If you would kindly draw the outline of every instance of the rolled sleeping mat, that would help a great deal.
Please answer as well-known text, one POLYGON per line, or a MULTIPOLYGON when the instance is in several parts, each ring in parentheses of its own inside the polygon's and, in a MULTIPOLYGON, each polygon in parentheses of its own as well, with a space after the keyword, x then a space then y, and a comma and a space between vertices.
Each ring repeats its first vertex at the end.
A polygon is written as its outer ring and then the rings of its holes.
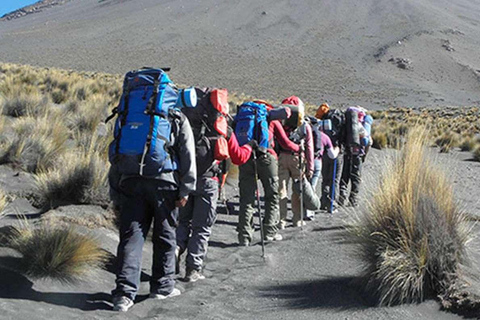
POLYGON ((290 108, 291 112, 291 116, 283 122, 286 127, 292 128, 296 128, 302 125, 304 121, 304 113, 305 115, 304 105, 302 104, 299 106, 283 104, 282 103, 281 107, 286 107, 290 108))
POLYGON ((324 132, 332 130, 332 124, 331 119, 328 119, 324 120, 319 120, 319 127, 322 132, 324 132))
POLYGON ((346 129, 346 142, 348 147, 356 146, 360 146, 360 142, 359 127, 357 126, 361 125, 359 122, 358 117, 358 113, 354 110, 352 108, 348 108, 345 113, 346 129))
POLYGON ((373 119, 370 115, 366 115, 364 119, 363 126, 366 132, 365 137, 362 138, 362 145, 364 146, 368 146, 370 143, 371 131, 371 127, 373 123, 373 119))
POLYGON ((366 109, 363 108, 359 106, 351 106, 347 108, 347 112, 348 110, 352 110, 355 111, 358 115, 359 122, 363 123, 365 115, 366 115, 366 109))
MULTIPOLYGON (((321 206, 320 200, 315 191, 312 187, 309 181, 304 177, 303 180, 303 199, 304 207, 305 209, 315 211, 320 209, 320 204, 321 206)), ((298 194, 300 193, 300 180, 297 179, 293 181, 292 191, 298 194)))
POLYGON ((180 108, 187 107, 196 107, 197 103, 197 96, 196 91, 194 87, 189 87, 191 88, 180 89, 178 93, 178 97, 176 105, 176 107, 180 108))
POLYGON ((269 121, 278 120, 284 120, 288 119, 291 113, 291 111, 286 107, 278 107, 273 109, 268 112, 268 119, 269 121))

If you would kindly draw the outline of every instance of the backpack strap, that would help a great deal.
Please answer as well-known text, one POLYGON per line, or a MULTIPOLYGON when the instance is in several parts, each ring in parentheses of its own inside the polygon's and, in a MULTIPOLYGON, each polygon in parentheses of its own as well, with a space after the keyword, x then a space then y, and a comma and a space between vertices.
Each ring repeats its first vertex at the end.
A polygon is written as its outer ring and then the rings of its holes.
POLYGON ((105 124, 107 123, 118 114, 118 107, 114 107, 116 108, 113 108, 111 114, 106 118, 104 122, 105 124))
MULTIPOLYGON (((117 137, 116 138, 115 153, 118 154, 119 152, 120 143, 122 131, 123 126, 126 124, 126 117, 122 117, 120 123, 120 129, 117 137)), ((129 98, 128 100, 130 88, 126 88, 124 94, 124 110, 123 112, 124 114, 128 114, 129 102, 129 98)))

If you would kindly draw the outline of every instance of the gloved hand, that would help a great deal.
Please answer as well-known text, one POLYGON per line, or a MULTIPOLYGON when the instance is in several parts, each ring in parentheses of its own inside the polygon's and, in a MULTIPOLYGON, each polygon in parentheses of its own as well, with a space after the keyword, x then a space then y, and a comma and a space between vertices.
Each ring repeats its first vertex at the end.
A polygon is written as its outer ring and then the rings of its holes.
POLYGON ((253 139, 251 140, 247 143, 247 144, 251 146, 253 150, 257 150, 259 146, 257 141, 253 139))
POLYGON ((188 201, 189 196, 185 196, 185 197, 179 199, 175 201, 175 206, 179 208, 181 208, 185 206, 188 201))

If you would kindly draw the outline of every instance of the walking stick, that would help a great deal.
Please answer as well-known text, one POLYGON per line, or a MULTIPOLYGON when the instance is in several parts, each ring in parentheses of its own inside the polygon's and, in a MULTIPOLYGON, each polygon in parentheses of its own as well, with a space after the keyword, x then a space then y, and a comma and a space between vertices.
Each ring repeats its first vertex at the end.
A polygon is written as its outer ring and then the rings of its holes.
POLYGON ((332 189, 331 195, 330 210, 330 214, 333 214, 334 203, 335 195, 336 178, 337 162, 337 158, 335 159, 334 160, 333 174, 332 189))
POLYGON ((258 215, 260 226, 261 239, 262 251, 262 258, 265 258, 265 247, 264 236, 263 219, 261 211, 260 196, 259 192, 258 179, 257 158, 256 154, 256 150, 253 150, 253 155, 254 173, 254 177, 256 185, 256 193, 257 207, 258 215))
POLYGON ((302 159, 304 148, 304 140, 303 137, 300 141, 299 165, 300 175, 300 203, 301 229, 303 229, 304 219, 303 221, 304 210, 303 191, 303 163, 302 159))
MULTIPOLYGON (((265 247, 264 236, 263 219, 261 211, 260 197, 259 190, 258 182, 258 178, 257 153, 256 155, 257 150, 252 150, 253 154, 254 176, 256 189, 257 207, 258 215, 260 226, 261 239, 262 251, 262 258, 265 259, 265 247)), ((258 111, 259 110, 255 109, 254 120, 255 127, 254 132, 254 136, 257 140, 258 142, 259 135, 257 125, 257 121, 258 111)))

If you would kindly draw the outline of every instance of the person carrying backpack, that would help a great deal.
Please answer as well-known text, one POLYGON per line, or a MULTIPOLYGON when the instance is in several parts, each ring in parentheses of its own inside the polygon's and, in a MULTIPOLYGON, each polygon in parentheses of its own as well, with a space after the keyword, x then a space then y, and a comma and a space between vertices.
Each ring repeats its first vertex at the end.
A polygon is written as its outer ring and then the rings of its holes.
MULTIPOLYGON (((314 171, 314 156, 313 135, 311 126, 304 118, 304 104, 297 96, 292 96, 283 100, 281 104, 290 105, 297 108, 297 112, 292 112, 293 115, 284 123, 284 129, 288 136, 298 144, 303 140, 304 144, 304 150, 299 150, 299 152, 293 152, 287 149, 279 148, 279 184, 280 206, 280 217, 279 228, 283 230, 286 226, 288 195, 288 187, 290 179, 293 181, 302 179, 304 174, 310 180, 314 171), (306 161, 306 166, 302 168, 299 167, 301 161, 306 161)), ((300 227, 303 223, 300 200, 300 194, 292 191, 291 200, 293 219, 292 217, 293 226, 300 227)))
POLYGON ((372 141, 370 135, 370 128, 373 122, 373 118, 366 114, 366 110, 359 106, 347 108, 345 113, 346 121, 346 145, 342 173, 341 177, 338 204, 342 207, 348 198, 350 205, 354 207, 358 206, 358 197, 361 181, 361 168, 367 151, 372 141), (348 186, 351 181, 351 187, 350 194, 348 194, 348 186))
POLYGON ((314 145, 314 171, 312 177, 310 181, 313 189, 315 189, 321 175, 322 165, 322 159, 326 151, 329 158, 333 160, 337 158, 340 150, 338 147, 334 147, 329 136, 325 132, 329 130, 331 126, 331 122, 329 120, 323 121, 311 116, 308 117, 312 129, 314 145))
POLYGON ((189 194, 195 190, 196 178, 196 170, 194 137, 188 119, 175 107, 180 99, 179 94, 166 73, 160 69, 141 69, 126 74, 123 87, 123 93, 118 106, 113 113, 118 115, 115 123, 114 138, 109 147, 109 158, 111 165, 109 177, 112 198, 119 207, 120 215, 120 241, 117 251, 118 266, 116 276, 116 288, 112 291, 113 301, 113 309, 117 311, 127 311, 133 304, 139 287, 142 257, 142 248, 153 219, 153 263, 150 281, 150 298, 163 299, 180 295, 180 291, 174 287, 176 236, 175 230, 178 216, 178 208, 186 205, 189 194))
POLYGON ((277 226, 279 219, 278 174, 278 165, 276 153, 273 149, 275 137, 281 145, 298 153, 298 146, 291 142, 286 135, 279 120, 268 121, 268 110, 274 108, 264 101, 258 100, 255 101, 247 102, 238 107, 238 111, 234 120, 235 134, 240 146, 248 144, 252 146, 256 155, 249 158, 247 162, 239 166, 239 180, 240 202, 239 221, 237 227, 239 246, 249 246, 253 238, 253 217, 255 210, 256 172, 263 186, 265 206, 265 216, 263 220, 264 232, 264 241, 281 241, 282 237, 278 232, 277 226))
POLYGON ((321 120, 330 120, 331 124, 331 130, 326 130, 325 133, 331 140, 333 146, 339 148, 339 153, 335 160, 328 157, 322 157, 322 192, 320 209, 332 213, 336 210, 333 204, 335 200, 335 190, 338 190, 338 186, 340 181, 342 164, 343 162, 343 150, 345 142, 345 118, 344 113, 337 109, 330 109, 330 106, 326 103, 324 103, 317 109, 315 117, 321 120))
POLYGON ((202 272, 203 262, 207 252, 209 238, 217 216, 216 211, 219 194, 219 184, 222 173, 221 167, 223 162, 232 155, 235 164, 244 164, 250 156, 252 151, 251 145, 239 147, 232 129, 228 127, 226 118, 229 112, 228 107, 228 93, 226 89, 204 89, 196 88, 197 98, 197 106, 193 108, 182 108, 182 112, 187 116, 194 132, 196 149, 197 179, 196 190, 190 194, 187 204, 180 210, 179 225, 177 229, 177 263, 176 272, 179 273, 180 258, 183 252, 187 250, 185 282, 194 282, 205 278, 202 272))

